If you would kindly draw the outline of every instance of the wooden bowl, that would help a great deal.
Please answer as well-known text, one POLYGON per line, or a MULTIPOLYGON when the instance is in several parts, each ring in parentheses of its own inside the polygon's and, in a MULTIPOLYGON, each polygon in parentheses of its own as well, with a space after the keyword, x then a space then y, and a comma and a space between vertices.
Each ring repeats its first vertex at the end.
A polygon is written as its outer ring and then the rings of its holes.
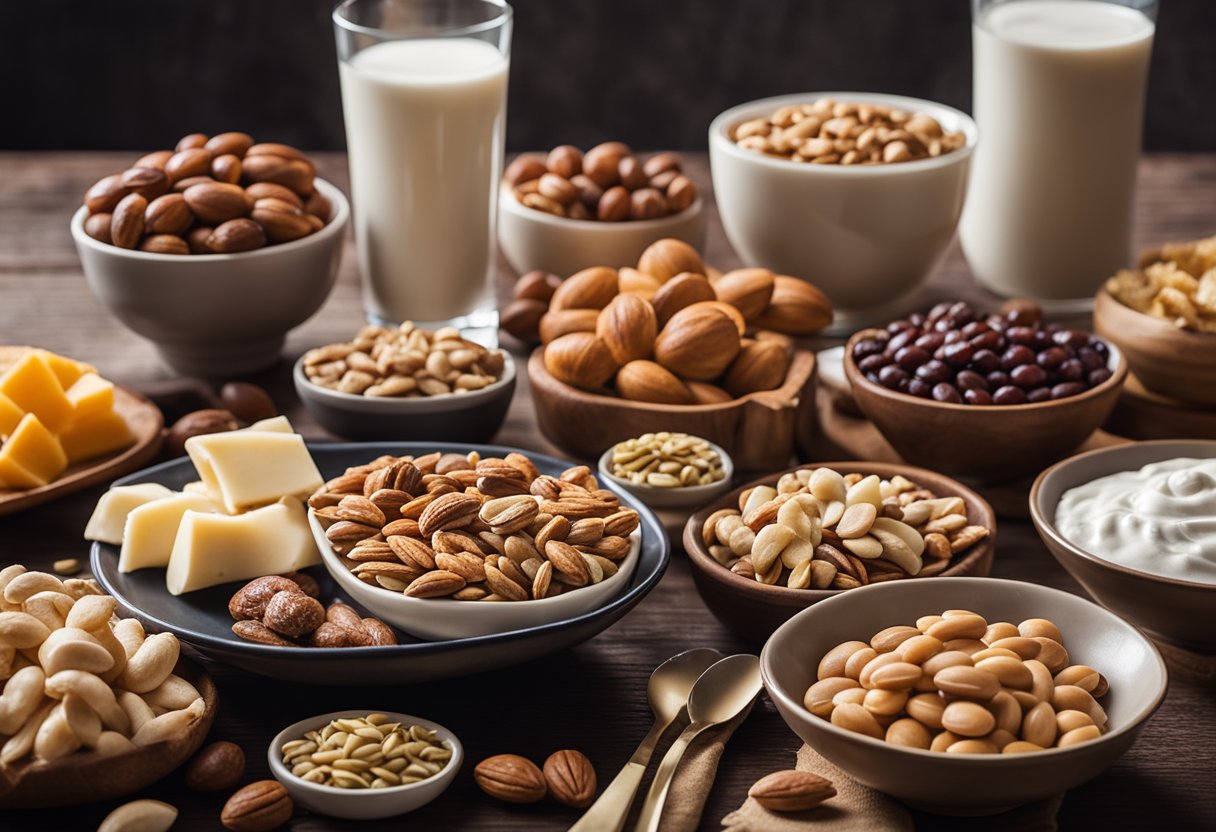
POLYGON ((649 432, 662 431, 682 432, 701 437, 724 448, 732 456, 737 470, 769 470, 786 467, 797 446, 805 448, 814 429, 814 353, 795 350, 784 384, 777 389, 750 394, 730 402, 706 405, 672 405, 631 401, 614 396, 583 391, 555 379, 544 366, 544 347, 538 347, 529 358, 528 373, 540 428, 547 438, 567 453, 583 459, 594 460, 615 443, 649 432))
POLYGON ((1146 389, 1179 401, 1210 406, 1216 405, 1216 333, 1196 332, 1178 328, 1170 322, 1136 310, 1120 302, 1103 288, 1096 293, 1093 317, 1096 334, 1117 346, 1124 354, 1131 371, 1146 389))
POLYGON ((208 733, 216 714, 217 693, 213 681, 200 667, 182 658, 173 671, 194 685, 204 699, 205 709, 203 716, 182 736, 114 755, 101 756, 89 751, 79 751, 53 762, 33 761, 19 762, 13 766, 0 766, 0 809, 36 809, 112 801, 137 792, 163 778, 183 764, 200 746, 208 733))
POLYGON ((867 329, 854 334, 847 344, 844 367, 858 406, 906 462, 950 474, 966 476, 987 483, 1011 481, 1037 472, 1066 456, 1103 424, 1116 404, 1127 373, 1127 363, 1116 345, 1110 345, 1110 379, 1074 397, 1051 401, 1003 406, 976 406, 940 402, 890 390, 866 379, 852 357, 853 346, 860 340, 874 335, 879 330, 867 329))
MULTIPOLYGON (((817 602, 850 590, 791 589, 785 586, 767 585, 731 572, 711 556, 702 539, 702 528, 707 518, 718 509, 737 507, 740 494, 746 489, 759 485, 775 485, 786 470, 756 480, 703 507, 688 519, 682 540, 690 559, 694 582, 705 604, 724 626, 736 634, 761 643, 778 627, 795 614, 817 602)), ((965 501, 969 523, 987 527, 989 536, 973 546, 941 573, 943 577, 983 577, 989 574, 995 549, 996 517, 992 508, 979 494, 953 479, 931 471, 904 465, 855 461, 809 463, 798 468, 828 467, 843 473, 877 474, 885 480, 899 474, 940 496, 959 496, 965 501)))

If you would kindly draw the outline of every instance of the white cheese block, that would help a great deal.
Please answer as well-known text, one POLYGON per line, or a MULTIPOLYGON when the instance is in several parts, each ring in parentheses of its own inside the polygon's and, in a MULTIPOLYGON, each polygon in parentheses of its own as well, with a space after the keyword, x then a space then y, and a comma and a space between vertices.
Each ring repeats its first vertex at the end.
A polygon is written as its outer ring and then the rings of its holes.
POLYGON ((286 416, 281 415, 252 423, 242 431, 259 432, 294 433, 294 429, 286 416))
POLYGON ((324 482, 306 447, 302 437, 296 434, 256 431, 236 431, 191 437, 184 445, 206 489, 223 507, 226 512, 233 514, 271 504, 285 496, 308 497, 324 482))
POLYGON ((170 559, 166 576, 167 588, 171 594, 176 595, 220 584, 297 570, 320 562, 320 556, 308 525, 306 511, 301 501, 286 497, 280 502, 236 516, 188 511, 184 515, 170 559))
POLYGON ((117 545, 122 543, 124 526, 128 515, 132 510, 149 502, 173 495, 169 488, 157 483, 142 483, 133 485, 111 487, 99 500, 86 526, 83 538, 117 545))
POLYGON ((119 571, 125 573, 144 568, 167 566, 183 515, 188 511, 212 513, 220 511, 220 507, 207 497, 196 494, 176 493, 167 497, 147 503, 131 511, 126 520, 119 560, 119 571))
POLYGON ((181 488, 184 493, 196 494, 208 497, 214 499, 203 482, 201 480, 189 482, 181 488))

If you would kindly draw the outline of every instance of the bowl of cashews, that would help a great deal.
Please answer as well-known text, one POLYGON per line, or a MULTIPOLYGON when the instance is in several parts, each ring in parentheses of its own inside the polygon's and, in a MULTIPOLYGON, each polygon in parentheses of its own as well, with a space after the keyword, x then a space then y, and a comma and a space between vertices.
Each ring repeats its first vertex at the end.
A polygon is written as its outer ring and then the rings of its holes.
POLYGON ((0 570, 0 809, 37 808, 111 800, 138 791, 176 769, 201 745, 216 713, 216 692, 210 676, 180 656, 180 645, 172 633, 147 635, 138 620, 116 615, 116 602, 91 579, 59 577, 13 564, 0 570))

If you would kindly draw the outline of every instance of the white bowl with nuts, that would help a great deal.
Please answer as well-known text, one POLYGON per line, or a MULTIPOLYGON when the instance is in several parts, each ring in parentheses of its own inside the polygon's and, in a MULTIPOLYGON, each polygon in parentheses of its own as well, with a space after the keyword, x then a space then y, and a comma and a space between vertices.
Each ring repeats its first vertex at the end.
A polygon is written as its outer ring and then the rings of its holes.
POLYGON ((744 103, 719 114, 709 128, 710 157, 716 200, 727 236, 745 264, 813 279, 837 308, 837 331, 851 331, 861 320, 880 319, 923 283, 953 237, 963 206, 971 156, 979 134, 972 119, 955 108, 920 99, 860 92, 828 92, 791 95, 744 103))
POLYGON ((381 819, 411 812, 431 802, 452 784, 463 762, 463 746, 450 730, 434 722, 406 714, 352 710, 325 714, 296 722, 277 734, 268 746, 267 759, 273 776, 284 786, 295 802, 319 814, 354 820, 381 819))
POLYGON ((659 432, 620 442, 606 450, 599 460, 598 467, 601 476, 637 497, 652 508, 690 508, 715 500, 730 490, 734 469, 730 455, 722 448, 706 440, 680 433, 659 432))

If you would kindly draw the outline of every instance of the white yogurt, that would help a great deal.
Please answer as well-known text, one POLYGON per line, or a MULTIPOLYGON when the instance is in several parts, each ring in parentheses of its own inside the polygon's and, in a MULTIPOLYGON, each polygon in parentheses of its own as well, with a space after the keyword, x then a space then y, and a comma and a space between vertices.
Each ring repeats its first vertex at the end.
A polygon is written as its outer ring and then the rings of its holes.
POLYGON ((1142 469, 1105 476, 1066 491, 1057 506, 1055 525, 1065 538, 1091 554, 1133 569, 1170 578, 1216 584, 1216 459, 1178 458, 1145 465, 1142 469))

